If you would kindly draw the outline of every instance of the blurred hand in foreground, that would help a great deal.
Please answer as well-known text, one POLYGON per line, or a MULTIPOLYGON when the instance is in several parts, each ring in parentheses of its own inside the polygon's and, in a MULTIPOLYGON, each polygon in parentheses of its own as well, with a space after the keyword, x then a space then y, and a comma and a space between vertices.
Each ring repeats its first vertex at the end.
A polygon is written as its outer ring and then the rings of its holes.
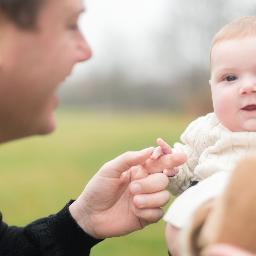
POLYGON ((245 251, 240 248, 233 246, 225 244, 216 244, 218 245, 209 246, 211 247, 207 248, 203 254, 203 256, 256 256, 256 254, 251 253, 247 251, 245 251))

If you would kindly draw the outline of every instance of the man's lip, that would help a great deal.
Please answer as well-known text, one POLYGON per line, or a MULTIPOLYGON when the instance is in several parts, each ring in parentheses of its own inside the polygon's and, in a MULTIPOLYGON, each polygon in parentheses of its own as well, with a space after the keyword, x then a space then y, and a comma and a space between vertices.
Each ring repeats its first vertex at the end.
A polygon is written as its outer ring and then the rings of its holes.
POLYGON ((249 104, 251 105, 246 105, 246 106, 242 108, 242 110, 247 111, 255 111, 256 109, 256 104, 249 104))

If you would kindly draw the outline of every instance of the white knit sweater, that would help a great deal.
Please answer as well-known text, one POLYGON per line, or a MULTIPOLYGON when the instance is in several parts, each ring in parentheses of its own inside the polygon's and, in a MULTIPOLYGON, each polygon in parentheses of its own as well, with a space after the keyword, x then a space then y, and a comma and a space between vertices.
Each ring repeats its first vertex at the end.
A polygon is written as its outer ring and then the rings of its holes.
POLYGON ((200 181, 220 171, 226 171, 230 172, 234 167, 237 161, 249 154, 256 152, 256 132, 232 132, 223 126, 218 120, 214 113, 210 113, 205 116, 199 118, 192 122, 181 136, 181 143, 176 143, 174 146, 174 151, 179 151, 183 152, 187 155, 188 159, 186 163, 179 167, 179 171, 177 175, 171 179, 169 188, 172 194, 177 195, 181 193, 190 186, 191 181, 196 180, 200 181))
POLYGON ((238 160, 252 153, 256 153, 256 132, 232 132, 220 124, 214 113, 211 113, 199 118, 192 122, 181 136, 181 140, 183 144, 179 143, 174 145, 175 150, 185 152, 188 157, 187 163, 179 167, 179 171, 177 175, 171 179, 169 189, 175 195, 180 194, 171 205, 165 215, 163 219, 178 228, 183 228, 186 224, 190 222, 192 216, 196 209, 205 202, 221 194, 228 182, 231 173, 238 160), (193 180, 200 181, 198 185, 188 188, 193 180))

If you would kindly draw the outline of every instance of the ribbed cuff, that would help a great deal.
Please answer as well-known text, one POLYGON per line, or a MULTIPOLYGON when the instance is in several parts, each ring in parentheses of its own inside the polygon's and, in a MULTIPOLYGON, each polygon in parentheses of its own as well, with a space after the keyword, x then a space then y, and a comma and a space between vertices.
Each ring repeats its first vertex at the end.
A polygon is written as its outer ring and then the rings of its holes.
POLYGON ((71 200, 61 211, 54 215, 51 221, 51 224, 56 232, 57 242, 63 245, 67 245, 66 249, 65 247, 66 252, 69 251, 75 255, 79 255, 83 253, 89 253, 90 249, 95 245, 101 241, 100 239, 96 239, 92 237, 83 231, 73 218, 69 211, 69 207, 75 200, 71 200))
POLYGON ((57 256, 86 256, 90 254, 90 251, 93 246, 101 241, 92 237, 83 231, 73 218, 69 211, 69 206, 75 201, 70 201, 63 209, 56 214, 52 215, 48 217, 37 220, 25 227, 24 232, 25 235, 31 242, 40 252, 42 255, 57 256))

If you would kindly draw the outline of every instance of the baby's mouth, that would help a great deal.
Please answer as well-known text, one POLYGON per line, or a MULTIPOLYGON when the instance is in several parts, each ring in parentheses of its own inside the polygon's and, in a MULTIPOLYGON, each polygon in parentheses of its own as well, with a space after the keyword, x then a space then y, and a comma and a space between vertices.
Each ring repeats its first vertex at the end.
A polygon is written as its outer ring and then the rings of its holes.
POLYGON ((242 108, 242 110, 247 111, 255 111, 256 109, 256 104, 250 104, 252 105, 248 105, 242 108))

